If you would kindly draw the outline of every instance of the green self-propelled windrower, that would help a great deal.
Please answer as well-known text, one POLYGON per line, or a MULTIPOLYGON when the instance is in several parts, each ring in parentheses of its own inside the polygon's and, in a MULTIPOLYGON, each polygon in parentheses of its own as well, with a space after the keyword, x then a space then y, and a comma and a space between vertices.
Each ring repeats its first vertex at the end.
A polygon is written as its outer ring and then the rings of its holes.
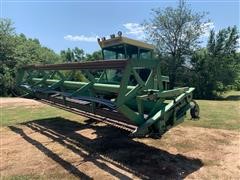
POLYGON ((199 108, 195 101, 192 100, 193 87, 186 87, 171 89, 168 88, 169 80, 168 76, 162 76, 161 72, 160 61, 153 58, 153 53, 154 47, 149 44, 128 38, 124 37, 119 32, 118 36, 112 35, 110 39, 103 38, 97 40, 102 50, 103 60, 87 61, 59 64, 35 65, 28 65, 18 70, 17 79, 17 87, 26 92, 32 97, 42 100, 62 108, 71 109, 80 112, 88 117, 99 119, 119 126, 124 125, 135 128, 132 133, 133 136, 146 136, 153 133, 161 135, 170 128, 182 122, 188 110, 190 109, 192 118, 197 118, 199 114, 199 108))

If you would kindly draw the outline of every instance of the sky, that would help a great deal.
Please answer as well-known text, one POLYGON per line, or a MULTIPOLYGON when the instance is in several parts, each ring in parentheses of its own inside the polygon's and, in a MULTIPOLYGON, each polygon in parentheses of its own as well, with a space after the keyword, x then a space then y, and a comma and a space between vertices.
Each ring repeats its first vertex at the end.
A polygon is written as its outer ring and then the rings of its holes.
MULTIPOLYGON (((97 42, 97 37, 106 37, 119 31, 122 31, 123 36, 142 40, 144 36, 143 29, 140 25, 145 20, 152 18, 151 10, 155 8, 164 8, 170 6, 174 7, 178 4, 178 0, 128 0, 118 0, 114 1, 106 0, 0 0, 0 14, 1 18, 9 18, 13 21, 17 33, 22 33, 31 38, 38 38, 42 45, 49 47, 58 53, 64 49, 78 47, 84 49, 85 52, 90 53, 100 48, 97 42)), ((187 2, 194 11, 199 12, 208 12, 207 18, 211 20, 210 27, 215 29, 217 31, 220 29, 235 25, 240 29, 240 0, 188 0, 187 2)), ((209 29, 206 29, 205 38, 208 35, 209 29)))

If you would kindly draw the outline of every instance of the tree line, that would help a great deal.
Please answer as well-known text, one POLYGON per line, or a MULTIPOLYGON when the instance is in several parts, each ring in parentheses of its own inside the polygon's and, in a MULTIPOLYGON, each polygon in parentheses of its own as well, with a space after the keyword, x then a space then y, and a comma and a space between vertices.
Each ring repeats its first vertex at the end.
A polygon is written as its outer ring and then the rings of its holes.
MULTIPOLYGON (((101 51, 97 51, 90 54, 85 54, 83 50, 77 47, 73 49, 68 48, 67 50, 62 50, 59 55, 52 50, 48 48, 41 45, 38 39, 27 38, 23 33, 19 34, 16 33, 13 23, 10 19, 6 19, 0 18, 0 96, 10 96, 14 94, 16 73, 18 68, 28 64, 49 64, 71 62, 80 61, 84 60, 88 60, 101 59, 101 51)), ((81 78, 81 74, 77 74, 81 78)))
MULTIPOLYGON (((205 47, 202 47, 201 37, 205 33, 209 20, 205 21, 206 17, 206 13, 202 13, 194 12, 184 1, 180 1, 178 6, 174 8, 170 7, 163 9, 153 9, 152 18, 145 21, 142 25, 145 31, 147 40, 154 44, 156 48, 155 54, 155 58, 161 61, 162 74, 170 76, 170 88, 181 86, 191 86, 196 87, 195 98, 213 99, 223 92, 232 89, 240 90, 240 53, 237 51, 239 47, 239 31, 236 26, 224 28, 217 32, 211 30, 205 47)), ((90 54, 86 54, 83 49, 77 48, 62 50, 59 55, 52 50, 41 45, 38 39, 27 38, 24 34, 17 34, 11 20, 9 19, 0 19, 0 96, 7 96, 12 95, 15 87, 16 70, 22 66, 28 64, 48 64, 70 62, 85 61, 102 59, 101 51, 97 51, 90 54)), ((81 73, 77 75, 81 78, 81 73)))

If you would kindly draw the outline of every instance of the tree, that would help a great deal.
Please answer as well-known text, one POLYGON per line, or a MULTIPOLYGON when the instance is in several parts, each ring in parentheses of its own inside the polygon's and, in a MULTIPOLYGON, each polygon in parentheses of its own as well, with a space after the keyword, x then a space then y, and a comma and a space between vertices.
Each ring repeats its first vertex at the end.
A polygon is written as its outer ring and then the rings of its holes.
POLYGON ((14 44, 15 44, 13 36, 15 35, 15 30, 12 25, 13 25, 12 21, 8 19, 4 19, 0 18, 0 62, 0 95, 6 95, 6 87, 12 86, 11 85, 12 80, 13 82, 13 78, 11 77, 12 71, 12 69, 8 67, 8 64, 12 64, 12 62, 14 58, 13 53, 14 55, 14 44))
POLYGON ((77 47, 76 47, 73 49, 68 48, 67 50, 63 50, 60 52, 61 58, 62 56, 63 61, 68 62, 81 61, 85 59, 85 55, 84 50, 77 47))
POLYGON ((68 50, 62 50, 60 53, 61 57, 64 62, 73 62, 74 60, 74 54, 70 48, 66 49, 68 50))
POLYGON ((73 50, 74 56, 75 61, 81 61, 85 59, 84 54, 85 56, 84 50, 77 47, 76 46, 73 50))
POLYGON ((9 19, 4 19, 0 18, 0 40, 1 38, 0 45, 0 59, 1 63, 8 61, 13 58, 12 53, 13 55, 14 48, 14 44, 15 44, 13 36, 15 35, 15 29, 11 20, 9 19))
POLYGON ((221 93, 229 89, 230 86, 237 85, 239 81, 240 67, 240 61, 239 54, 237 53, 239 34, 236 26, 232 27, 229 27, 225 29, 220 30, 217 34, 212 30, 209 37, 207 48, 196 52, 191 59, 191 63, 193 71, 192 77, 193 81, 192 84, 197 87, 197 93, 198 97, 211 99, 215 97, 219 93, 221 93))
POLYGON ((102 53, 100 49, 99 51, 95 51, 91 54, 86 54, 86 59, 89 60, 97 60, 104 59, 102 57, 102 53))
POLYGON ((159 8, 153 10, 153 18, 148 21, 145 21, 143 25, 146 33, 148 36, 149 40, 155 44, 157 52, 160 56, 167 56, 166 66, 167 66, 170 78, 170 88, 174 87, 176 83, 176 74, 179 68, 184 65, 186 58, 184 57, 191 55, 195 49, 199 46, 199 38, 204 32, 205 28, 207 28, 207 24, 205 20, 204 22, 205 13, 195 13, 188 7, 184 1, 180 1, 178 6, 176 8, 168 7, 163 10, 159 8))
POLYGON ((0 40, 1 38, 0 45, 0 95, 3 96, 11 95, 15 87, 15 82, 16 72, 19 67, 29 64, 41 64, 54 63, 59 62, 59 56, 49 49, 41 45, 38 39, 29 39, 23 34, 18 35, 15 33, 15 29, 11 20, 7 19, 0 19, 0 40))

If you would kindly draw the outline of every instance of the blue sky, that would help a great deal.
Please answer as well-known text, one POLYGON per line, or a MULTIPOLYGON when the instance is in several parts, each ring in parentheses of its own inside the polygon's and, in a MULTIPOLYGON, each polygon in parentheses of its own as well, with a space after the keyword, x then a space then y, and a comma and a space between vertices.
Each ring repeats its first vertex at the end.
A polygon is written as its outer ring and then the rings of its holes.
MULTIPOLYGON (((12 19, 16 28, 16 33, 24 33, 27 37, 38 38, 42 44, 58 52, 63 49, 77 47, 84 49, 87 53, 100 49, 95 38, 117 33, 120 29, 123 33, 123 35, 134 38, 142 38, 142 30, 139 24, 151 17, 151 9, 159 7, 163 8, 169 6, 176 6, 179 1, 170 0, 168 1, 164 0, 160 1, 152 0, 148 1, 144 0, 134 1, 136 0, 126 1, 127 0, 119 1, 100 0, 88 1, 74 0, 70 1, 58 0, 0 0, 1 9, 1 17, 12 19)), ((240 0, 189 0, 188 2, 193 9, 200 12, 203 11, 209 12, 208 18, 212 21, 211 27, 213 27, 217 30, 226 27, 236 25, 240 28, 239 21, 240 23, 240 0)))

